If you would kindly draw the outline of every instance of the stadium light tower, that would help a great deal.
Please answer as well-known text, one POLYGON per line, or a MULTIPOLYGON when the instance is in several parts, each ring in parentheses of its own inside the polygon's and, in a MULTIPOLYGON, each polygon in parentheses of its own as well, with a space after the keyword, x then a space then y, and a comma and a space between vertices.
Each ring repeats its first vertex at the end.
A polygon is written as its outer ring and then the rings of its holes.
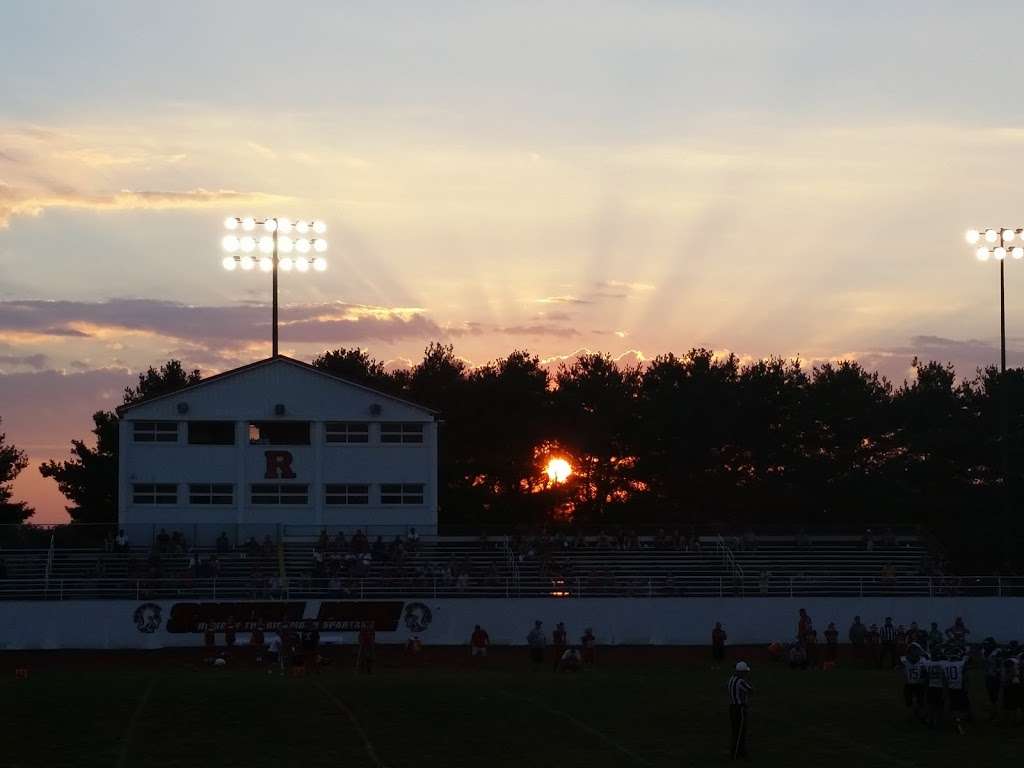
POLYGON ((1000 333, 1001 341, 1000 374, 1006 373, 1005 298, 1004 264, 1008 253, 1015 261, 1024 258, 1024 228, 988 228, 983 230, 968 229, 966 236, 967 243, 976 247, 976 256, 979 261, 986 262, 993 258, 999 262, 1000 274, 1000 333))
POLYGON ((228 253, 221 262, 225 270, 233 271, 239 267, 246 271, 251 271, 258 265, 262 272, 272 272, 272 357, 278 356, 278 269, 288 272, 294 270, 304 274, 311 268, 322 273, 328 266, 323 254, 327 251, 327 240, 319 236, 326 232, 326 224, 321 220, 293 222, 285 217, 269 217, 261 220, 250 217, 227 217, 224 222, 225 228, 231 232, 222 238, 222 247, 228 253), (257 228, 264 233, 256 237, 257 228), (256 259, 252 254, 258 251, 260 255, 256 259))

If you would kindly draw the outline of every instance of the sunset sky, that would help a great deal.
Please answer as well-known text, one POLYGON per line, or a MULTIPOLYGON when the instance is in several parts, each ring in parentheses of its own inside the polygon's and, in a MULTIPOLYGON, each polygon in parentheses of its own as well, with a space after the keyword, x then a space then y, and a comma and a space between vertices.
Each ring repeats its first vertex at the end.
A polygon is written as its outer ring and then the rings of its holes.
MULTIPOLYGON (((116 406, 135 371, 175 356, 209 374, 269 355, 269 277, 222 270, 219 243, 225 214, 322 217, 329 225, 328 272, 282 276, 282 352, 307 360, 326 348, 357 345, 398 366, 417 358, 430 340, 450 341, 473 364, 525 347, 554 363, 586 348, 634 360, 701 345, 750 359, 773 354, 805 359, 854 358, 902 383, 915 355, 954 362, 963 375, 998 359, 998 266, 978 263, 962 238, 967 226, 1024 226, 1016 171, 1024 164, 1024 108, 1013 44, 1024 24, 1020 3, 887 2, 345 3, 179 2, 6 3, 0 33, 0 411, 6 435, 34 460, 15 488, 38 508, 37 522, 61 519, 63 499, 37 472, 38 461, 65 455, 70 438, 87 435, 93 410, 116 406)), ((1021 363, 1024 261, 1007 267, 1009 365, 1021 363)))

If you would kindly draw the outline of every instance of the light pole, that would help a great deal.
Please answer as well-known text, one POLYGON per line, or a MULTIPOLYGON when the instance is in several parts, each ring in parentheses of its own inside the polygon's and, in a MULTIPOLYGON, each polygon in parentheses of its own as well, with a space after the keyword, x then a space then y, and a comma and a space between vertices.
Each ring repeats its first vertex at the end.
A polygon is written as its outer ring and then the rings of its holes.
POLYGON ((993 258, 999 262, 1000 272, 1000 373, 999 379, 1001 454, 1004 508, 1008 513, 1010 508, 1008 438, 1008 397, 1006 375, 1005 290, 1005 261, 1008 255, 1017 260, 1024 259, 1024 228, 989 228, 982 230, 967 230, 966 239, 970 245, 977 246, 975 253, 979 261, 986 262, 993 258))
POLYGON ((1000 272, 1000 373, 1005 375, 1006 369, 1005 302, 1005 286, 1004 263, 1008 254, 1015 260, 1024 259, 1024 229, 1003 228, 997 229, 990 228, 983 230, 967 230, 966 239, 969 244, 978 246, 975 253, 978 260, 984 262, 994 258, 999 262, 1000 272))
POLYGON ((228 217, 224 222, 225 228, 233 233, 223 236, 222 247, 228 254, 222 261, 223 267, 230 272, 239 267, 249 272, 258 265, 262 272, 272 272, 272 357, 278 356, 278 269, 288 272, 294 269, 302 273, 308 272, 310 265, 316 271, 323 272, 328 266, 323 254, 327 251, 327 240, 321 237, 307 237, 310 233, 321 236, 326 230, 326 224, 320 220, 309 221, 301 220, 293 224, 290 219, 281 217, 258 219, 251 217, 228 217), (254 233, 260 226, 264 233, 257 238, 254 233), (252 254, 257 251, 261 254, 257 261, 252 254), (292 238, 293 231, 300 237, 292 238), (242 235, 233 234, 240 230, 242 235))

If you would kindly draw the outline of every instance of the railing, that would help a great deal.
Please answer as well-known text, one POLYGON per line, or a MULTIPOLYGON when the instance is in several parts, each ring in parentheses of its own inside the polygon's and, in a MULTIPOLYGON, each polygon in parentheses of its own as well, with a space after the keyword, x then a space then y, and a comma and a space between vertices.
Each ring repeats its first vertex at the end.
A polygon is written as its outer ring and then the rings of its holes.
POLYGON ((793 597, 1024 597, 1024 578, 970 577, 900 577, 886 581, 868 577, 836 575, 814 579, 781 577, 768 579, 732 578, 728 576, 656 576, 640 573, 601 577, 591 576, 537 577, 503 577, 464 579, 378 577, 321 579, 303 578, 256 580, 249 578, 102 578, 0 579, 0 600, 179 599, 286 599, 541 598, 564 599, 580 598, 793 597))

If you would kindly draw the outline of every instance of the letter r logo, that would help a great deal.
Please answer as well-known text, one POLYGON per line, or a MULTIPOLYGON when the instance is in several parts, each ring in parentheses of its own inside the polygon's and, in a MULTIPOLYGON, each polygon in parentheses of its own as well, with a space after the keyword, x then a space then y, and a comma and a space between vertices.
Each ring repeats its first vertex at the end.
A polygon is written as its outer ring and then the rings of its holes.
POLYGON ((266 466, 265 479, 295 479, 296 475, 292 468, 293 457, 290 451, 265 451, 266 466))

